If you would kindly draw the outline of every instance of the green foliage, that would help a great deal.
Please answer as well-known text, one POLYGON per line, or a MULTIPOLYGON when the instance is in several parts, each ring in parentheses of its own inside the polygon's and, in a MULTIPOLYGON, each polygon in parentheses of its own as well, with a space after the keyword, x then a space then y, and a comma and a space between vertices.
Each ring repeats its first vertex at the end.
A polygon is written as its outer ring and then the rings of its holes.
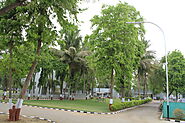
POLYGON ((58 42, 62 49, 64 48, 65 49, 69 49, 71 47, 75 47, 78 51, 80 47, 80 43, 82 43, 82 38, 79 33, 80 33, 80 29, 79 31, 78 26, 75 25, 70 23, 67 23, 64 28, 60 31, 61 37, 63 36, 64 37, 63 42, 59 41, 58 42))
MULTIPOLYGON (((28 60, 32 60, 31 58, 33 49, 32 45, 28 44, 28 42, 25 42, 25 45, 23 45, 23 41, 24 41, 22 34, 23 29, 21 21, 18 17, 16 10, 13 10, 7 14, 3 16, 0 16, 0 52, 4 52, 1 54, 3 58, 1 60, 0 70, 0 74, 4 80, 6 80, 7 78, 8 81, 4 81, 4 83, 9 83, 9 87, 10 85, 14 85, 14 87, 21 87, 18 85, 21 85, 20 80, 20 79, 25 77, 27 73, 31 62, 28 60), (25 52, 25 49, 29 49, 27 50, 25 52)), ((4 5, 8 5, 15 1, 6 0, 4 5)))
POLYGON ((69 78, 68 85, 72 91, 73 90, 75 93, 77 86, 76 88, 77 82, 78 79, 79 81, 80 74, 78 73, 82 73, 81 74, 86 72, 88 68, 88 67, 85 57, 89 55, 90 52, 88 51, 81 51, 77 52, 75 47, 69 47, 69 49, 64 51, 60 51, 62 52, 61 54, 63 55, 58 54, 59 50, 52 50, 53 55, 54 54, 57 54, 57 56, 60 56, 60 61, 68 65, 68 70, 69 78))
POLYGON ((173 51, 169 54, 168 55, 168 62, 169 78, 169 86, 170 92, 176 91, 177 92, 182 92, 184 91, 185 83, 184 76, 185 78, 185 59, 183 55, 180 51, 176 50, 174 51, 173 51))
POLYGON ((146 92, 148 87, 148 75, 149 77, 151 73, 152 75, 153 70, 155 67, 154 58, 155 58, 154 54, 155 56, 155 52, 153 51, 148 50, 149 44, 149 42, 145 40, 143 42, 145 47, 144 48, 144 52, 145 50, 144 55, 143 53, 140 57, 138 68, 137 71, 138 83, 137 81, 138 91, 139 96, 140 94, 140 89, 142 89, 144 93, 144 96, 146 96, 146 92), (141 88, 142 86, 143 88, 143 89, 141 88))
POLYGON ((125 97, 125 100, 129 100, 127 99, 134 100, 139 100, 139 97, 125 97))
POLYGON ((149 76, 149 87, 151 91, 152 91, 154 95, 164 91, 164 88, 166 88, 165 85, 166 85, 165 76, 165 71, 162 67, 162 64, 157 62, 157 63, 154 64, 156 65, 155 70, 154 68, 152 72, 149 76))
MULTIPOLYGON (((185 59, 183 55, 180 51, 176 50, 168 54, 168 71, 169 83, 169 87, 170 95, 173 91, 177 91, 175 92, 183 94, 184 90, 184 86, 185 82, 183 78, 184 78, 185 74, 185 59)), ((166 76, 165 71, 167 70, 163 68, 163 67, 165 63, 165 57, 163 57, 160 62, 160 63, 155 64, 157 65, 150 76, 149 75, 150 83, 150 89, 154 92, 152 93, 156 94, 162 91, 166 92, 166 76)))
MULTIPOLYGON (((100 102, 96 100, 92 99, 88 99, 90 100, 72 100, 74 101, 68 100, 61 100, 63 101, 59 100, 25 100, 23 103, 23 104, 28 105, 37 106, 53 108, 66 109, 72 110, 76 110, 92 112, 110 112, 109 108, 108 107, 108 103, 106 102, 100 102)), ((13 102, 15 102, 14 100, 13 102)))
MULTIPOLYGON (((88 48, 90 48, 93 53, 90 59, 90 61, 96 69, 97 78, 102 78, 102 76, 110 76, 111 73, 112 75, 112 68, 115 72, 116 82, 118 87, 123 89, 123 85, 126 89, 131 87, 131 82, 133 75, 133 71, 137 68, 140 57, 144 52, 144 45, 142 41, 143 39, 144 31, 145 33, 144 28, 142 24, 137 26, 133 24, 126 24, 126 22, 135 21, 141 21, 143 20, 140 14, 134 7, 129 5, 126 3, 120 3, 115 6, 104 6, 102 9, 101 15, 97 15, 93 17, 92 21, 92 25, 94 30, 92 35, 86 37, 86 41, 88 48)), ((111 85, 113 84, 113 80, 111 80, 111 85)))
MULTIPOLYGON (((55 45, 56 40, 58 40, 58 34, 55 26, 52 19, 56 19, 58 23, 59 23, 61 27, 68 23, 70 19, 74 21, 77 19, 76 14, 80 11, 77 4, 80 0, 71 0, 65 1, 57 0, 53 1, 45 0, 39 0, 35 1, 24 1, 25 6, 16 6, 15 9, 11 9, 11 11, 7 12, 2 16, 0 16, 0 51, 9 51, 4 54, 1 67, 6 66, 0 70, 1 73, 7 74, 9 69, 13 69, 15 74, 15 78, 19 78, 18 79, 31 76, 24 85, 25 90, 29 84, 30 79, 32 78, 32 74, 34 73, 35 67, 29 68, 32 66, 37 65, 37 63, 40 63, 40 66, 44 66, 51 70, 53 66, 51 65, 50 60, 51 57, 48 54, 46 50, 52 45, 55 45), (10 43, 13 48, 13 58, 9 59, 10 57, 9 55, 10 43), (41 50, 41 55, 39 54, 41 50), (30 73, 30 75, 27 74, 30 73)), ((15 0, 6 0, 4 1, 0 1, 0 8, 7 7, 13 3, 20 2, 15 0)))
POLYGON ((122 102, 116 103, 112 105, 111 106, 111 110, 114 111, 115 111, 127 108, 139 105, 152 101, 152 99, 147 99, 143 100, 135 100, 128 102, 122 102))

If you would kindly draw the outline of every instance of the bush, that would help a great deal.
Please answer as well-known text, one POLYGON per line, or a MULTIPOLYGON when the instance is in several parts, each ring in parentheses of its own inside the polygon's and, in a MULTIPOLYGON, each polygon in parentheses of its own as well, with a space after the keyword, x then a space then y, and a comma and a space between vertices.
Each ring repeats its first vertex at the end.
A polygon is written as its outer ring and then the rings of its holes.
POLYGON ((180 109, 175 109, 173 113, 174 113, 174 116, 178 119, 183 119, 185 116, 184 111, 180 109))
POLYGON ((122 102, 116 103, 112 105, 111 106, 111 110, 114 111, 115 111, 127 108, 139 105, 146 103, 151 101, 153 99, 146 99, 144 100, 134 100, 130 102, 122 102))
POLYGON ((129 100, 127 99, 134 100, 139 100, 139 97, 125 97, 125 100, 129 100))

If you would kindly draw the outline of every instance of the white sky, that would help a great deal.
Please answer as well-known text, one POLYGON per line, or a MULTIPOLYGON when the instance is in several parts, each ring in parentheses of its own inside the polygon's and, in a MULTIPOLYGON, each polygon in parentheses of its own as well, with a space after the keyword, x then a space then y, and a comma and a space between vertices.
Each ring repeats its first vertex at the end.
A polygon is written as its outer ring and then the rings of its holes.
MULTIPOLYGON (((154 23, 160 26, 163 30, 165 34, 167 45, 167 51, 172 51, 176 49, 180 50, 184 55, 185 57, 185 30, 185 0, 120 0, 120 1, 125 2, 126 2, 130 5, 134 6, 137 10, 141 12, 139 13, 144 17, 145 21, 149 21, 154 23)), ((78 16, 79 20, 85 22, 83 23, 82 23, 80 27, 82 37, 83 36, 87 34, 91 34, 91 29, 90 31, 91 24, 90 20, 94 15, 98 15, 101 11, 101 7, 103 3, 105 4, 114 5, 119 2, 119 0, 98 0, 100 1, 93 2, 89 2, 89 3, 85 2, 79 6, 88 8, 89 9, 82 13, 78 16)), ((161 31, 155 26, 151 24, 145 24, 146 34, 146 39, 149 40, 151 45, 150 50, 155 50, 156 52, 157 58, 159 58, 165 55, 164 44, 163 36, 161 31)))

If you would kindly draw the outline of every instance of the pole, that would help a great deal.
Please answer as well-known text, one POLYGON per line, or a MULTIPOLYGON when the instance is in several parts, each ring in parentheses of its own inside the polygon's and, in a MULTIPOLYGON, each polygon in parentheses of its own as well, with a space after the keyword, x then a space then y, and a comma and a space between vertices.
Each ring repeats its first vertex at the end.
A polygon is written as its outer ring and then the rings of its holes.
POLYGON ((165 50, 165 61, 166 75, 166 85, 167 93, 166 91, 167 103, 167 120, 169 120, 169 89, 168 74, 168 67, 167 54, 166 41, 164 32, 161 27, 156 24, 152 22, 125 22, 128 24, 135 24, 148 23, 152 24, 159 28, 163 35, 165 50))

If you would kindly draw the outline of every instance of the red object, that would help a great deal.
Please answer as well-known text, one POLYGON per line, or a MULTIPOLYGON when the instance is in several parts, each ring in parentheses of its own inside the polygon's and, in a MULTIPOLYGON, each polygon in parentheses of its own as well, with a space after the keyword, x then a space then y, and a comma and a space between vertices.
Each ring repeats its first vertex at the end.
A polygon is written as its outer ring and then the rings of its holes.
POLYGON ((13 109, 9 109, 9 121, 18 121, 19 120, 20 112, 21 109, 20 108, 16 109, 15 106, 15 105, 11 108, 13 109))
POLYGON ((21 109, 19 107, 17 110, 16 108, 15 119, 16 121, 19 120, 20 112, 21 109))

